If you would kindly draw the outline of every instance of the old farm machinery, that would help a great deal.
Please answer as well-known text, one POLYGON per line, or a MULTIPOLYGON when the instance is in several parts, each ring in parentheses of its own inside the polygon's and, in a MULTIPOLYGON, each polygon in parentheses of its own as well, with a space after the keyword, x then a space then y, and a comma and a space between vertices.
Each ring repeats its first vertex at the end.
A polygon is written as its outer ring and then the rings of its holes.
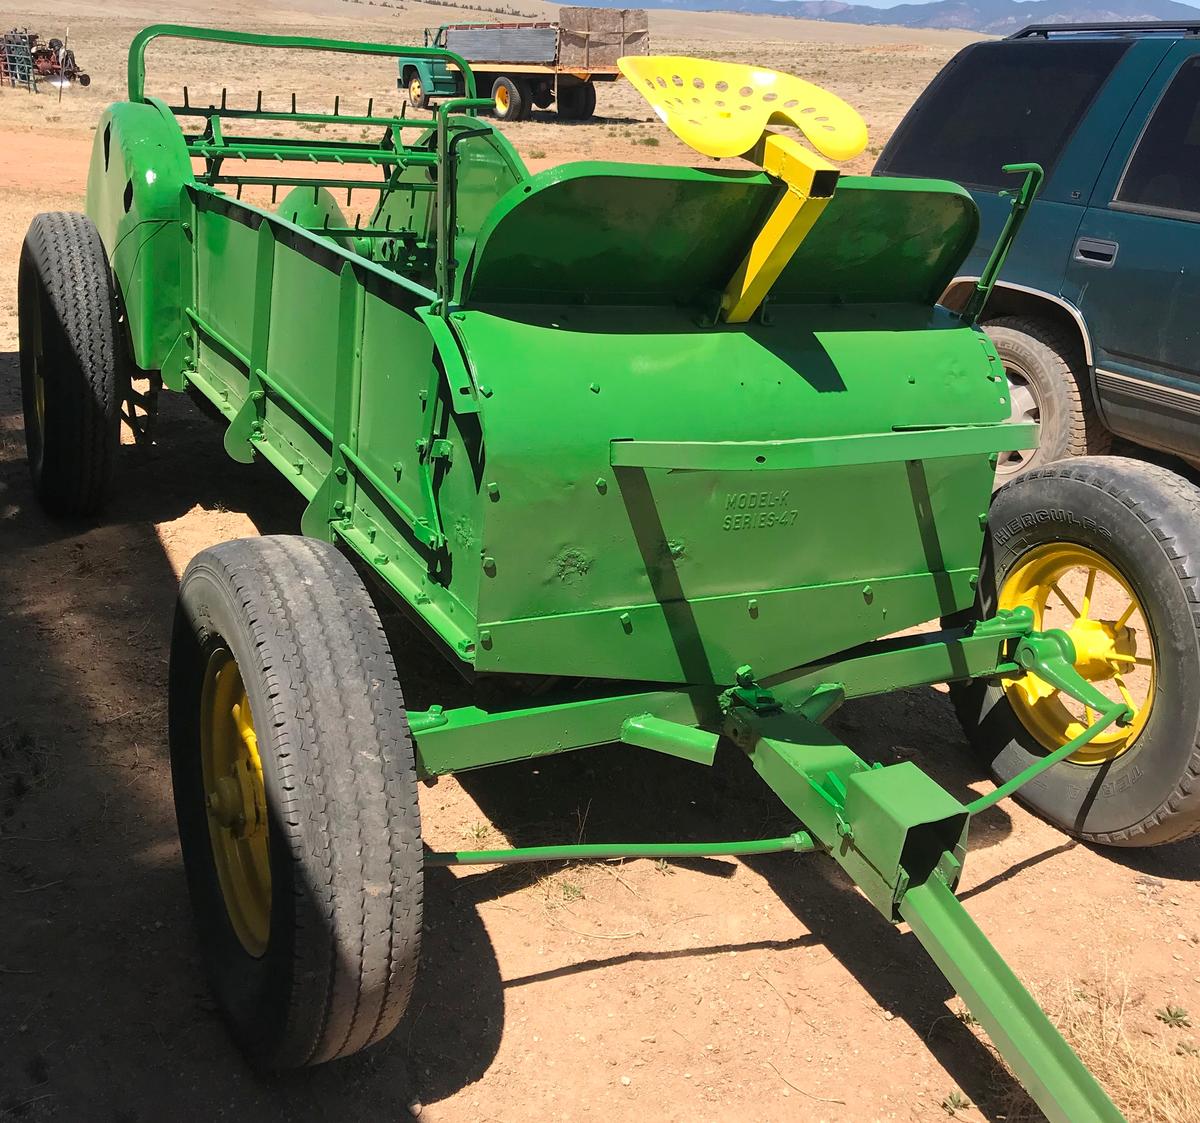
POLYGON ((277 468, 307 500, 300 536, 231 541, 197 555, 181 581, 170 663, 170 739, 180 837, 203 953, 224 1013, 245 1050, 266 1065, 302 1065, 346 1055, 385 1036, 403 1016, 418 962, 423 866, 606 856, 818 852, 837 862, 889 922, 906 921, 1052 1120, 1119 1120, 1116 1109, 955 899, 972 817, 1011 793, 1076 837, 1114 844, 1155 844, 1200 827, 1195 579, 1197 491, 1163 471, 1112 458, 1085 459, 1031 473, 991 496, 997 454, 1036 439, 1009 418, 1004 374, 976 319, 1041 173, 1030 166, 991 264, 963 315, 935 303, 976 234, 976 209, 964 190, 944 182, 843 177, 834 165, 867 143, 861 118, 831 93, 772 71, 679 58, 625 59, 626 73, 671 128, 706 156, 747 156, 757 171, 578 162, 530 175, 503 135, 481 119, 470 66, 448 51, 158 26, 138 34, 130 50, 129 97, 101 117, 89 177, 87 215, 39 215, 26 241, 20 275, 21 359, 30 464, 40 501, 60 515, 97 512, 110 488, 121 400, 137 378, 196 395, 224 418, 227 453, 277 468), (788 836, 704 845, 581 845, 434 855, 422 848, 416 780, 619 741, 705 768, 717 751, 742 753, 797 820, 788 836), (444 60, 463 73, 466 96, 441 103, 433 120, 169 104, 144 94, 144 50, 159 37, 444 60), (822 724, 846 700, 945 681, 1000 786, 964 805, 912 763, 868 764, 822 724), (474 704, 406 711, 395 663, 367 588, 349 558, 425 629, 476 693, 474 704), (376 134, 370 141, 262 135, 262 128, 350 123, 376 134), (350 222, 340 192, 373 192, 368 222, 350 222))

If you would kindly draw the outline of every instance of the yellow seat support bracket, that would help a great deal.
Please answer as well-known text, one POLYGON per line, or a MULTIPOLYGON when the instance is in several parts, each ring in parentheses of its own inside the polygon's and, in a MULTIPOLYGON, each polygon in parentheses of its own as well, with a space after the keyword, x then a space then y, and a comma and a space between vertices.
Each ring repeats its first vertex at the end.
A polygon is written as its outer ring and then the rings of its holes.
POLYGON ((721 299, 720 317, 728 323, 744 323, 752 318, 785 267, 821 215, 834 193, 840 174, 833 164, 805 148, 792 138, 767 132, 749 158, 761 165, 768 174, 782 181, 786 189, 759 231, 747 253, 725 289, 721 299))
POLYGON ((618 66, 670 130, 699 153, 716 158, 739 156, 754 162, 785 185, 785 191, 757 235, 722 296, 719 315, 728 323, 743 323, 751 319, 833 195, 840 173, 826 158, 846 160, 858 155, 866 146, 869 134, 860 115, 836 95, 801 79, 762 67, 677 56, 631 56, 618 59, 618 66), (811 151, 796 140, 768 129, 775 123, 796 127, 817 151, 811 151))

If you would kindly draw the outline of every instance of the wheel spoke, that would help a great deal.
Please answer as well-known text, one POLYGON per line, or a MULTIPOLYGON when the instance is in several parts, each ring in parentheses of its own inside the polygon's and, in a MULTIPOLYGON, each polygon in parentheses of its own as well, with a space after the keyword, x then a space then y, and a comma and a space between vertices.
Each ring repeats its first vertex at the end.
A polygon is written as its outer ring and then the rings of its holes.
POLYGON ((1113 674, 1113 680, 1117 686, 1124 701, 1132 712, 1131 717, 1136 717, 1140 707, 1135 703, 1123 680, 1120 672, 1113 674))
POLYGON ((1062 591, 1057 582, 1051 581, 1050 586, 1051 590, 1057 595, 1060 600, 1076 620, 1082 615, 1069 598, 1062 591))
POLYGON ((1090 611, 1091 602, 1093 594, 1097 571, 1095 567, 1088 570, 1088 576, 1085 590, 1083 596, 1081 618, 1087 618, 1090 611))
POLYGON ((1114 627, 1117 631, 1123 628, 1137 608, 1137 601, 1131 599, 1130 603, 1115 623, 1114 627))

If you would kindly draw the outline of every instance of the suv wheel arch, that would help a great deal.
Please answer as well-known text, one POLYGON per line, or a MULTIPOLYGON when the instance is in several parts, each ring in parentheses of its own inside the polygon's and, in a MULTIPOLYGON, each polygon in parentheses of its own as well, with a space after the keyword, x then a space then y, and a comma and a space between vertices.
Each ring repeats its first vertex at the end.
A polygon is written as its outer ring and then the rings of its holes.
MULTIPOLYGON (((1093 365, 1093 352, 1090 334, 1082 314, 1073 304, 1061 297, 1043 291, 1009 283, 998 282, 986 306, 985 320, 1014 315, 1031 316, 1046 319, 1071 332, 1077 337, 1086 364, 1090 372, 1093 365)), ((956 277, 946 287, 938 303, 954 311, 961 311, 978 280, 976 277, 956 277)))

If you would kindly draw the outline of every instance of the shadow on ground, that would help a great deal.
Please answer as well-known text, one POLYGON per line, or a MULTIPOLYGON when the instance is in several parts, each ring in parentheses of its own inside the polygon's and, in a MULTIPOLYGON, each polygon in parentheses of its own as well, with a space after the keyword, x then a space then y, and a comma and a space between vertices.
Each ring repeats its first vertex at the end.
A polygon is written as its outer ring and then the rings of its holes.
POLYGON ((6 1119, 203 1120, 247 1112, 259 1120, 399 1118, 412 1099, 439 1100, 482 1076, 496 1053, 504 1015, 498 967, 476 910, 450 891, 452 877, 439 870, 426 883, 425 963, 406 1023, 388 1044, 347 1061, 306 1072, 264 1077, 251 1072, 230 1043, 199 972, 176 837, 166 747, 166 669, 176 576, 154 524, 171 522, 193 508, 245 510, 261 533, 294 531, 303 503, 273 471, 237 465, 222 453, 221 430, 178 396, 165 399, 161 444, 147 454, 125 448, 113 503, 102 523, 64 524, 47 519, 34 504, 24 459, 16 355, 0 354, 0 889, 0 1115, 6 1119))

